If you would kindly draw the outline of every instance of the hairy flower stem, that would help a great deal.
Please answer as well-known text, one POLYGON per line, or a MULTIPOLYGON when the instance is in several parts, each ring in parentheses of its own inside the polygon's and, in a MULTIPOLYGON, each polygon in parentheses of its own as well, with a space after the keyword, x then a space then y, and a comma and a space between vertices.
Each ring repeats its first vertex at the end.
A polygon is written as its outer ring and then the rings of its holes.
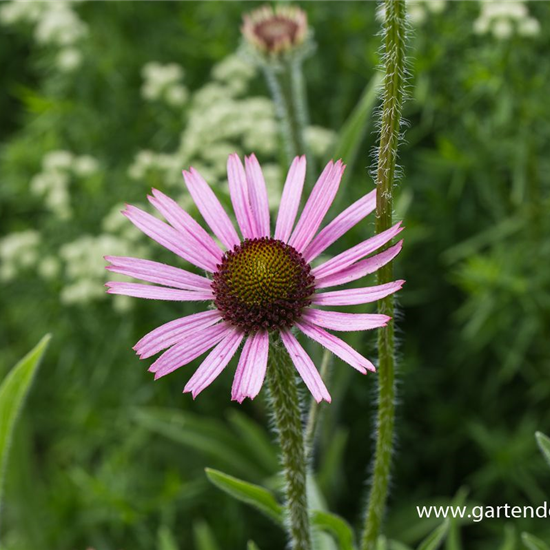
MULTIPOLYGON (((376 174, 377 195, 375 231, 379 234, 392 226, 392 195, 400 133, 400 124, 405 82, 405 43, 406 39, 405 0, 385 0, 384 47, 384 78, 380 141, 376 174)), ((389 484, 395 421, 395 368, 394 345, 394 320, 384 328, 379 329, 378 342, 378 403, 376 448, 372 482, 366 514, 361 546, 361 550, 374 550, 378 539, 386 503, 389 484)), ((393 269, 391 261, 377 271, 377 278, 379 285, 393 281, 393 269)), ((393 317, 394 313, 394 299, 391 295, 378 302, 378 312, 393 317)))
POLYGON ((306 485, 307 470, 301 413, 295 372, 291 359, 278 338, 270 344, 270 357, 267 371, 267 375, 271 398, 270 402, 274 415, 281 451, 285 482, 285 492, 288 527, 292 550, 311 550, 310 524, 308 511, 306 485))

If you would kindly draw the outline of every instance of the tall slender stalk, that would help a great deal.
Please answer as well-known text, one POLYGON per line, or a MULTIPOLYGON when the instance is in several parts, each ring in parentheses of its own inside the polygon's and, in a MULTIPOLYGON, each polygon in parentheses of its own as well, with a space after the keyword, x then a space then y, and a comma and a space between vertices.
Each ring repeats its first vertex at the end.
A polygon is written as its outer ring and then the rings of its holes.
POLYGON ((271 406, 273 411, 281 449, 281 455, 285 481, 285 492, 288 527, 292 550, 311 550, 311 542, 310 525, 307 500, 307 465, 303 433, 302 417, 296 381, 296 374, 290 358, 277 336, 277 341, 270 344, 270 357, 267 374, 271 400, 271 406))
MULTIPOLYGON (((376 175, 377 197, 375 230, 378 235, 392 226, 393 189, 400 132, 401 113, 404 94, 406 68, 405 51, 406 39, 405 0, 385 0, 383 4, 385 9, 384 38, 384 72, 383 99, 376 175)), ((395 422, 395 367, 394 344, 394 320, 378 332, 378 403, 376 448, 371 489, 365 517, 365 523, 361 546, 361 550, 375 550, 386 504, 390 474, 395 422)), ((393 267, 391 262, 378 270, 377 276, 379 285, 393 281, 393 267)), ((394 299, 391 295, 378 302, 378 312, 394 317, 394 299)))

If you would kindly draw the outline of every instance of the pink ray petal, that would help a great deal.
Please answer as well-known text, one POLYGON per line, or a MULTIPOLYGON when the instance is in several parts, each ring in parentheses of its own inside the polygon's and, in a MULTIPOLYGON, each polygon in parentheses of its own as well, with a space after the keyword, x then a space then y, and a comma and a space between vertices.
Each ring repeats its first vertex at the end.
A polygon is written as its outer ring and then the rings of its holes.
POLYGON ((281 339, 294 364, 299 374, 317 402, 324 400, 330 403, 331 397, 323 381, 312 360, 290 331, 285 330, 280 332, 281 339))
POLYGON ((201 250, 193 246, 189 239, 185 238, 182 233, 151 215, 133 206, 128 205, 126 210, 122 212, 130 221, 144 233, 157 242, 169 250, 193 264, 207 271, 213 272, 215 269, 209 256, 205 256, 201 250))
POLYGON ((214 381, 224 369, 236 352, 240 344, 244 337, 244 333, 237 329, 233 329, 217 346, 208 356, 203 362, 191 378, 185 387, 184 392, 191 392, 194 398, 214 381))
POLYGON ((366 374, 367 370, 376 371, 375 367, 371 362, 356 351, 344 341, 321 328, 311 324, 306 321, 302 321, 295 324, 306 335, 319 343, 341 359, 363 374, 366 374))
POLYGON ((404 229, 401 225, 400 221, 391 228, 366 240, 329 260, 312 270, 316 279, 326 277, 342 270, 375 251, 390 241, 404 229))
POLYGON ((191 332, 200 331, 221 321, 221 316, 218 310, 208 310, 177 319, 164 324, 150 332, 139 340, 133 348, 140 357, 142 359, 148 358, 165 349, 177 343, 186 335, 191 332))
POLYGON ((269 346, 269 334, 265 331, 259 331, 248 337, 243 348, 235 375, 232 388, 232 400, 236 400, 240 403, 247 397, 254 399, 258 394, 263 384, 266 372, 269 346))
POLYGON ((294 159, 288 173, 284 187, 278 213, 275 232, 275 238, 286 243, 291 235, 296 216, 300 203, 305 178, 306 168, 306 160, 305 155, 294 159))
POLYGON ((223 253, 219 246, 203 227, 188 213, 180 207, 178 203, 158 190, 154 189, 152 191, 153 197, 149 196, 148 199, 151 203, 166 219, 172 226, 193 239, 197 246, 204 249, 206 254, 211 254, 215 266, 219 263, 223 255, 223 253))
POLYGON ((375 272, 381 267, 385 265, 396 257, 402 249, 403 239, 397 243, 397 244, 378 254, 361 261, 330 275, 316 279, 315 283, 316 289, 332 287, 348 283, 375 272))
POLYGON ((390 283, 369 287, 358 288, 327 292, 323 293, 316 293, 311 301, 315 304, 325 306, 340 306, 362 304, 373 302, 383 298, 401 289, 405 281, 399 280, 390 283))
POLYGON ((335 164, 329 163, 319 178, 312 191, 289 242, 298 252, 303 252, 314 237, 334 199, 340 183, 345 167, 340 160, 335 164))
POLYGON ((213 299, 213 294, 211 290, 191 291, 181 290, 137 283, 131 283, 115 281, 105 283, 108 288, 107 293, 111 294, 124 295, 148 299, 171 301, 204 301, 213 299))
POLYGON ((245 158, 245 168, 251 207, 256 220, 256 225, 259 237, 270 237, 270 215, 267 190, 264 177, 259 163, 254 154, 245 158))
POLYGON ((359 222, 372 212, 373 212, 376 206, 376 189, 369 193, 358 200, 345 210, 321 231, 312 241, 303 252, 304 259, 309 263, 318 256, 325 250, 359 222))
POLYGON ((211 286, 211 281, 204 277, 179 268, 160 263, 153 261, 128 257, 107 256, 104 258, 113 265, 105 267, 109 271, 136 278, 145 281, 171 287, 187 290, 209 290, 211 286))
POLYGON ((327 311, 310 308, 304 311, 302 318, 309 323, 325 328, 338 331, 361 331, 373 329, 385 326, 391 318, 389 316, 381 314, 361 314, 345 313, 333 311, 327 311))
POLYGON ((203 217, 213 232, 227 249, 232 250, 240 241, 237 233, 229 217, 216 196, 210 187, 202 177, 195 169, 191 168, 189 172, 183 171, 184 180, 193 199, 203 217))
POLYGON ((149 371, 155 373, 155 379, 162 377, 189 363, 213 347, 229 334, 231 328, 223 322, 216 325, 204 328, 198 331, 185 335, 183 340, 175 345, 165 352, 149 367, 149 371))
POLYGON ((249 196, 248 181, 241 161, 237 154, 231 154, 228 159, 227 168, 230 195, 233 206, 239 227, 244 238, 250 239, 260 236, 256 226, 256 220, 251 207, 249 196))

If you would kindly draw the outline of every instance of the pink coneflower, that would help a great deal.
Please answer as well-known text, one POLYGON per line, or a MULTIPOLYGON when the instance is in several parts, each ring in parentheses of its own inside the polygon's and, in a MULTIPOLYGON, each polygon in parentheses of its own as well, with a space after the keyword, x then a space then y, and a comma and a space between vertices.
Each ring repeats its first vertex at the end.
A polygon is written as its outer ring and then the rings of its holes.
POLYGON ((402 241, 378 254, 369 256, 389 242, 402 230, 400 223, 313 268, 310 263, 375 208, 375 191, 367 194, 350 206, 319 232, 319 228, 337 192, 345 166, 340 162, 329 162, 316 183, 295 226, 305 176, 306 162, 302 155, 293 161, 286 180, 273 236, 271 232, 267 191, 261 168, 254 154, 246 158, 244 168, 237 154, 228 159, 228 179, 231 199, 242 238, 212 190, 196 170, 183 171, 185 183, 201 214, 220 244, 173 200, 155 189, 148 200, 167 220, 168 224, 131 205, 122 213, 143 232, 169 250, 207 273, 203 276, 175 267, 143 259, 108 256, 109 270, 154 284, 108 282, 109 293, 159 300, 209 302, 211 308, 170 322, 145 335, 134 347, 141 359, 148 358, 166 349, 149 368, 156 380, 212 350, 183 389, 195 397, 216 379, 244 341, 232 388, 232 399, 239 401, 257 396, 263 384, 267 366, 270 333, 278 333, 299 374, 317 401, 330 401, 330 395, 311 359, 295 336, 293 328, 316 341, 363 374, 375 370, 372 363, 339 338, 327 331, 361 331, 385 326, 390 318, 379 314, 354 314, 318 309, 324 306, 345 306, 373 302, 399 290, 405 281, 397 281, 384 285, 319 292, 323 289, 343 285, 372 273, 395 257, 401 249, 402 241))
POLYGON ((297 7, 285 5, 277 5, 273 7, 269 5, 265 5, 243 16, 243 24, 241 28, 241 32, 248 43, 261 52, 275 55, 288 52, 302 45, 306 39, 308 31, 307 16, 305 12, 297 7))

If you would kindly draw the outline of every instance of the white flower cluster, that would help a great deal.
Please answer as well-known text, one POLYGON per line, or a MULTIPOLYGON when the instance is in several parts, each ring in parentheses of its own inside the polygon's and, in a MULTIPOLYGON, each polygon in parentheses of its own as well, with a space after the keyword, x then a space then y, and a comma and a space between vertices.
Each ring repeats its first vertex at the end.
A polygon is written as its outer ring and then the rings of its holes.
POLYGON ((24 271, 35 267, 38 262, 41 243, 41 237, 40 233, 34 230, 26 230, 12 233, 0 240, 0 280, 7 281, 14 279, 20 271, 24 271))
POLYGON ((142 74, 144 81, 141 90, 142 96, 149 101, 164 101, 169 105, 175 107, 180 107, 188 100, 188 91, 186 87, 181 84, 184 74, 183 69, 178 64, 172 63, 164 65, 156 62, 149 62, 142 69, 142 74))
MULTIPOLYGON (((141 257, 144 253, 143 246, 136 245, 128 240, 115 235, 105 233, 95 236, 83 235, 73 241, 62 246, 59 251, 59 255, 64 264, 65 285, 60 294, 60 300, 67 305, 83 304, 98 300, 105 299, 106 295, 104 284, 107 279, 116 279, 117 276, 106 271, 104 255, 137 256, 141 257)), ((115 308, 120 309, 126 309, 131 305, 131 301, 122 296, 115 299, 115 308)), ((119 217, 124 218, 118 211, 119 217)))
POLYGON ((305 140, 312 154, 321 159, 325 158, 335 143, 337 135, 334 131, 318 126, 310 126, 306 128, 305 135, 305 140))
MULTIPOLYGON (((181 188, 181 169, 193 165, 212 184, 225 184, 227 156, 233 152, 254 151, 261 155, 275 156, 278 145, 278 130, 273 102, 265 97, 243 97, 249 86, 250 81, 256 74, 256 69, 236 55, 231 55, 215 66, 212 71, 212 80, 192 94, 186 114, 186 123, 180 138, 180 145, 176 151, 170 154, 143 150, 138 153, 128 172, 132 179, 141 180, 147 177, 154 186, 157 181, 181 188)), ((280 186, 278 168, 268 166, 267 170, 272 177, 277 172, 277 181, 268 184, 280 186)))
POLYGON ((530 15, 527 7, 523 1, 519 0, 485 0, 482 2, 481 13, 474 23, 474 31, 478 34, 486 34, 490 33, 496 38, 502 40, 510 38, 516 32, 519 36, 530 37, 540 34, 540 24, 538 20, 530 15))
POLYGON ((61 219, 69 219, 72 213, 70 202, 69 186, 74 177, 83 178, 90 177, 98 171, 98 164, 96 159, 88 155, 77 156, 69 151, 57 150, 46 154, 42 161, 42 171, 31 179, 31 192, 44 198, 46 206, 61 219))
MULTIPOLYGON (((447 0, 406 0, 407 8, 407 17, 412 24, 420 26, 426 22, 430 14, 437 14, 442 12, 446 9, 447 0)), ((381 6, 377 12, 377 18, 383 21, 385 18, 385 7, 381 6)))
POLYGON ((88 27, 78 16, 71 6, 71 2, 64 0, 59 0, 47 2, 36 2, 25 0, 13 0, 4 4, 0 9, 0 22, 6 25, 13 25, 22 23, 34 25, 34 38, 38 44, 59 48, 56 58, 56 65, 61 71, 70 72, 77 68, 82 63, 82 54, 78 44, 88 34, 88 27))

